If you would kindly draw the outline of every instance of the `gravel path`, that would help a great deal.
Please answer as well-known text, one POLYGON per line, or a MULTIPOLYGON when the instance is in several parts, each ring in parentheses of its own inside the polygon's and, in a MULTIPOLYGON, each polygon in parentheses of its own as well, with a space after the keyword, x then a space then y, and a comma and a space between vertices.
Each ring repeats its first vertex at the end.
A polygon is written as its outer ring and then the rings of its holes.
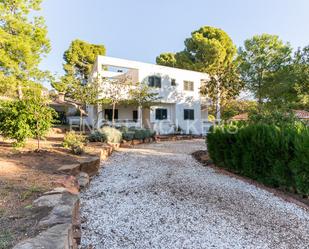
POLYGON ((229 249, 242 248, 302 248, 309 248, 309 213, 294 204, 286 202, 266 191, 237 179, 216 173, 213 169, 202 166, 191 157, 189 153, 205 148, 204 141, 200 140, 193 141, 165 142, 140 146, 133 149, 124 149, 120 152, 114 153, 104 164, 99 175, 91 183, 90 188, 81 194, 83 227, 82 234, 82 246, 86 248, 90 245, 97 249, 119 249, 136 248, 140 249, 155 248, 169 249, 194 248, 225 248, 229 249))

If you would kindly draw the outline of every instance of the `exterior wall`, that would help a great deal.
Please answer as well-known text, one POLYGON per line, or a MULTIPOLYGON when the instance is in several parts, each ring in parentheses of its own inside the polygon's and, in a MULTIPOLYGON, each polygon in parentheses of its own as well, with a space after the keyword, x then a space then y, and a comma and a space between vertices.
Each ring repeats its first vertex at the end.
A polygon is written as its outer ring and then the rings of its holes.
MULTIPOLYGON (((148 76, 161 76, 161 88, 153 88, 153 92, 157 92, 160 98, 157 104, 153 105, 150 109, 150 111, 143 110, 142 120, 145 125, 158 131, 158 133, 170 133, 174 132, 176 127, 180 127, 185 133, 200 134, 203 132, 203 126, 201 110, 201 100, 199 90, 201 85, 201 81, 209 78, 207 74, 197 72, 139 62, 103 56, 99 56, 93 70, 92 77, 99 75, 101 76, 117 78, 126 75, 134 82, 139 82, 148 84, 148 76), (155 120, 155 108, 166 108, 167 110, 168 120, 155 120), (184 109, 194 109, 194 120, 184 120, 184 109), (117 72, 110 72, 103 70, 106 67, 114 67, 125 68, 127 69, 125 73, 117 72), (184 81, 192 81, 194 84, 194 91, 184 91, 184 81), (176 79, 176 86, 172 86, 171 83, 172 79, 176 79)), ((132 114, 133 108, 123 107, 119 109, 119 119, 132 119, 132 114)), ((124 90, 123 96, 126 97, 126 91, 124 90)), ((207 118, 204 113, 203 117, 207 118)))

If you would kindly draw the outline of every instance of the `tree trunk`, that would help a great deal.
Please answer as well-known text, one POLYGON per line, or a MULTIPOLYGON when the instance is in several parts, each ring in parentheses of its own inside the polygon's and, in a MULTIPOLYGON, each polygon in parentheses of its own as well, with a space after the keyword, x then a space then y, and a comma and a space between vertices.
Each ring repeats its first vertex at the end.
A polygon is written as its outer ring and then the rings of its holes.
POLYGON ((83 116, 81 108, 80 110, 80 135, 82 133, 83 121, 83 116))
POLYGON ((40 140, 39 131, 39 127, 38 122, 36 122, 37 136, 37 149, 39 152, 40 148, 40 140))
POLYGON ((138 116, 140 124, 140 128, 143 128, 143 117, 142 110, 143 112, 142 106, 140 106, 138 107, 139 111, 139 118, 138 116))
POLYGON ((18 95, 18 99, 21 100, 22 100, 23 96, 22 89, 22 87, 19 83, 18 85, 17 93, 18 95))
POLYGON ((114 103, 113 102, 112 109, 112 127, 116 126, 115 125, 115 108, 116 104, 114 103))
POLYGON ((221 96, 220 83, 218 79, 217 81, 217 89, 216 104, 216 119, 219 124, 220 124, 221 118, 221 108, 220 104, 221 96))

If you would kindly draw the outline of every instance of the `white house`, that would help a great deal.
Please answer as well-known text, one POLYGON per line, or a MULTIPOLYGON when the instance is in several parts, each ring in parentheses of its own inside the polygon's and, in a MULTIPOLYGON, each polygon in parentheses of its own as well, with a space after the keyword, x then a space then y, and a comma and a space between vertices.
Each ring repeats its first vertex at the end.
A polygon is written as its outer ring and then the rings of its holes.
MULTIPOLYGON (((207 121, 208 116, 207 111, 206 99, 200 96, 199 90, 202 83, 207 81, 208 75, 203 73, 175 68, 134 61, 104 56, 98 56, 92 72, 91 78, 117 78, 124 77, 128 79, 132 82, 140 82, 153 87, 153 91, 158 93, 159 99, 151 108, 145 109, 141 109, 135 106, 125 105, 116 106, 115 117, 117 126, 132 126, 139 127, 141 118, 144 127, 154 129, 159 134, 169 134, 180 130, 184 133, 198 134, 202 134, 206 132, 209 125, 207 121)), ((111 122, 112 116, 112 111, 110 106, 99 105, 101 106, 87 106, 88 116, 88 122, 93 126, 111 122)), ((124 93, 124 99, 126 94, 124 93)))

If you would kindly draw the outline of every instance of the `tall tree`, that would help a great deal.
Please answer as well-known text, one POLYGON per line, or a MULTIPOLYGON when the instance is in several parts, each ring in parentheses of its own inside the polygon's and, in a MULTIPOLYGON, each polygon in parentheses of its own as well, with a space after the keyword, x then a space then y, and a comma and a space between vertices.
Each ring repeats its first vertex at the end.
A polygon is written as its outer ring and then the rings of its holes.
POLYGON ((173 53, 164 53, 160 54, 160 55, 156 57, 156 63, 160 65, 172 67, 176 67, 177 66, 177 62, 175 56, 175 54, 173 53))
POLYGON ((210 75, 210 80, 201 88, 201 92, 211 98, 215 102, 217 102, 217 118, 220 119, 220 104, 223 98, 228 98, 233 97, 239 93, 242 86, 238 76, 235 58, 237 50, 230 37, 221 29, 208 26, 205 26, 191 33, 191 36, 185 40, 185 48, 183 51, 179 52, 174 55, 170 53, 162 54, 157 57, 157 63, 159 64, 171 66, 171 62, 175 61, 175 67, 207 73, 210 75))
POLYGON ((293 66, 293 73, 295 77, 294 89, 296 90, 297 94, 297 102, 298 102, 302 105, 308 109, 309 109, 309 45, 301 49, 299 48, 296 52, 294 57, 293 66))
POLYGON ((67 97, 75 101, 80 111, 80 130, 83 125, 83 120, 84 106, 88 104, 94 104, 97 99, 98 91, 98 86, 96 81, 90 82, 89 77, 93 66, 96 60, 98 55, 105 55, 105 47, 102 45, 97 45, 88 43, 84 41, 78 40, 74 40, 70 45, 70 47, 65 51, 63 56, 65 63, 63 66, 65 73, 65 75, 58 81, 53 82, 52 85, 58 92, 65 93, 66 97, 67 97))
POLYGON ((266 99, 269 87, 272 83, 273 75, 290 63, 292 50, 289 44, 282 41, 278 36, 266 34, 254 36, 244 42, 244 47, 239 49, 239 57, 241 78, 245 83, 246 88, 254 94, 260 105, 266 99))
POLYGON ((35 15, 35 11, 41 10, 40 9, 41 0, 1 0, 0 3, 0 94, 15 96, 22 98, 24 89, 30 88, 41 88, 41 84, 38 84, 47 73, 42 71, 38 68, 42 56, 46 55, 50 50, 50 42, 47 36, 47 29, 43 17, 35 15))

